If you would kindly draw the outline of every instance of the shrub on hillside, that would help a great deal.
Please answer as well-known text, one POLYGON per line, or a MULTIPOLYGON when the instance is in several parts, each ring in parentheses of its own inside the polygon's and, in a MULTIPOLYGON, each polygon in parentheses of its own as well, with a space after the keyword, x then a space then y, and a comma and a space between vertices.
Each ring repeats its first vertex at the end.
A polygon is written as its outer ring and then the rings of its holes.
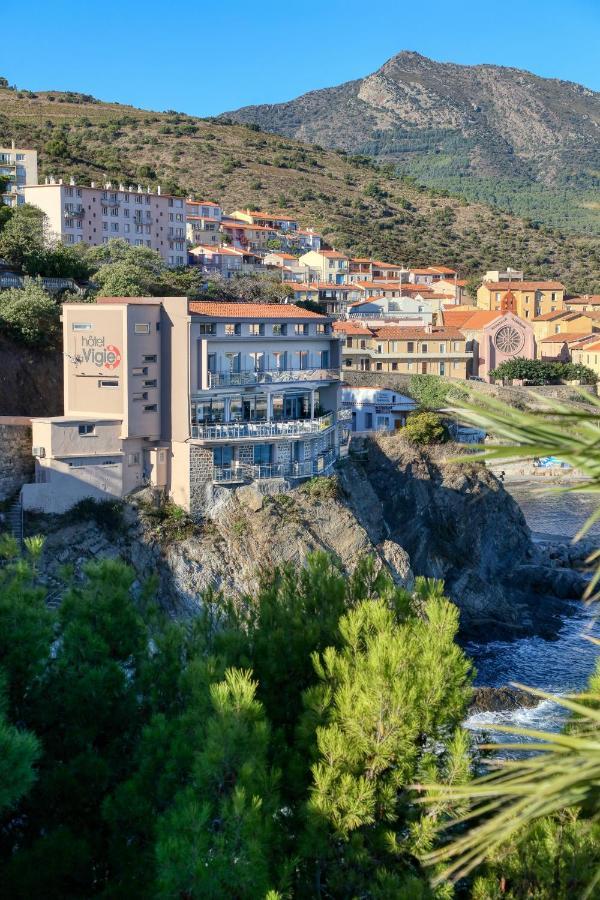
POLYGON ((410 414, 407 419, 406 425, 401 433, 413 443, 420 445, 440 444, 447 440, 447 431, 440 417, 434 412, 423 411, 410 414))
POLYGON ((489 373, 494 378, 512 380, 523 380, 535 385, 558 383, 562 381, 579 381, 586 384, 595 384, 598 378, 595 372, 589 368, 579 363, 565 362, 556 362, 540 360, 530 360, 519 357, 511 360, 507 360, 489 373))
POLYGON ((56 302, 43 288, 40 282, 32 279, 26 279, 23 289, 11 289, 0 293, 0 329, 8 336, 17 341, 35 346, 49 347, 57 345, 60 333, 60 310, 56 302))
POLYGON ((466 391, 460 387, 448 383, 438 376, 429 374, 415 374, 410 378, 408 391, 411 397, 418 402, 419 406, 427 410, 436 410, 444 407, 460 396, 466 396, 466 391))

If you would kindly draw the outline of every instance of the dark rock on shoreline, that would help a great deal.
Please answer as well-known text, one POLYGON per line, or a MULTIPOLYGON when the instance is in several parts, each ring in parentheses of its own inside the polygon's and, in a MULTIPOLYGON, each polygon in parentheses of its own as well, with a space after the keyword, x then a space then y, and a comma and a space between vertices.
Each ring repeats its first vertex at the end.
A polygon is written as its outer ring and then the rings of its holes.
POLYGON ((469 708, 469 714, 485 712, 495 712, 510 711, 522 708, 535 708, 541 702, 539 698, 517 688, 505 686, 500 688, 484 687, 477 687, 473 689, 473 696, 469 708))
POLYGON ((444 579, 447 593, 461 610, 461 634, 464 640, 488 641, 499 639, 514 639, 535 633, 551 639, 558 631, 565 600, 579 600, 585 587, 584 578, 556 559, 550 562, 543 549, 534 543, 520 507, 495 476, 481 464, 467 461, 459 463, 448 460, 466 452, 461 446, 420 449, 407 444, 399 434, 371 439, 364 467, 365 473, 380 502, 390 536, 408 552, 414 574, 444 579))

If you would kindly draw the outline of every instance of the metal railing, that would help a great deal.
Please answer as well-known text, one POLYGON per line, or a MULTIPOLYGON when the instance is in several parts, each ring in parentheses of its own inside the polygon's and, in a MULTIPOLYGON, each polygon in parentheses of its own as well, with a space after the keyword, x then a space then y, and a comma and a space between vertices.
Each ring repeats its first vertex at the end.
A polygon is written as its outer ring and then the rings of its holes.
POLYGON ((308 478, 323 474, 329 471, 338 458, 335 449, 330 449, 309 460, 300 462, 265 464, 251 464, 233 463, 229 466, 214 466, 213 471, 212 483, 221 484, 236 484, 258 480, 265 480, 277 478, 308 478))
POLYGON ((335 414, 331 413, 314 419, 305 419, 284 421, 244 422, 235 422, 210 425, 191 425, 191 439, 212 440, 235 440, 247 438, 257 438, 300 435, 320 433, 335 425, 335 414))
POLYGON ((64 211, 64 218, 77 218, 81 217, 85 215, 85 209, 83 206, 79 206, 71 209, 65 208, 64 211))
MULTIPOLYGON (((68 290, 81 294, 85 292, 73 279, 65 278, 41 278, 43 286, 50 293, 68 290)), ((13 273, 0 273, 0 289, 18 288, 22 288, 24 284, 24 277, 13 273)))
POLYGON ((311 368, 309 369, 268 369, 260 371, 248 370, 237 372, 208 373, 210 388, 222 386, 238 386, 250 384, 273 383, 285 383, 309 381, 334 381, 340 379, 340 370, 333 368, 311 368))

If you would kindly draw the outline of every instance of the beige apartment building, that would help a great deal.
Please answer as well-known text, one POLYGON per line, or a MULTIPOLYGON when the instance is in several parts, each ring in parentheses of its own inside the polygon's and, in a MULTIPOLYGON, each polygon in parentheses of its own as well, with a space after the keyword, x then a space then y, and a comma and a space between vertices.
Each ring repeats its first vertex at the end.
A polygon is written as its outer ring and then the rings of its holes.
POLYGON ((168 298, 104 298, 93 304, 64 304, 63 309, 64 369, 64 416, 32 420, 33 442, 37 483, 23 486, 24 508, 60 513, 84 497, 119 498, 146 484, 166 493, 196 517, 209 511, 217 490, 253 483, 267 490, 330 471, 339 454, 338 403, 340 376, 340 345, 330 319, 292 305, 207 302, 168 298))
POLYGON ((0 178, 7 183, 1 195, 1 202, 9 206, 15 206, 25 202, 23 190, 26 185, 36 184, 38 179, 38 163, 36 150, 25 148, 17 148, 13 141, 11 147, 0 147, 0 178))
POLYGON ((192 246, 201 244, 207 246, 219 246, 221 239, 220 227, 222 218, 222 208, 217 204, 210 201, 194 201, 188 200, 186 204, 186 235, 188 243, 192 246))
POLYGON ((350 261, 349 257, 335 250, 311 250, 299 257, 298 264, 306 267, 317 275, 317 280, 328 283, 341 284, 345 284, 348 279, 350 261))
POLYGON ((466 379, 468 364, 472 358, 472 351, 467 350, 465 337, 459 329, 431 326, 417 327, 390 325, 369 328, 363 325, 340 321, 335 324, 335 330, 344 336, 343 361, 343 371, 369 371, 404 374, 431 374, 454 378, 466 379))
POLYGON ((45 184, 26 185, 22 192, 26 201, 42 209, 48 217, 50 229, 66 244, 85 243, 92 246, 108 243, 109 239, 121 238, 131 245, 148 247, 158 252, 169 266, 175 267, 187 265, 186 224, 186 199, 153 191, 136 187, 107 183, 99 187, 93 183, 89 186, 77 185, 72 178, 69 184, 49 179, 45 184))

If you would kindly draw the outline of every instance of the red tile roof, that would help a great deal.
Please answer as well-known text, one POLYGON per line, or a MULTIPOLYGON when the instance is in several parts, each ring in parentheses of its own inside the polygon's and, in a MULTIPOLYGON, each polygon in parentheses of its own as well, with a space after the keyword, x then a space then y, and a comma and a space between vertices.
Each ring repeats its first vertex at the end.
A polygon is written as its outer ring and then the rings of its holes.
POLYGON ((587 351, 600 351, 600 342, 592 342, 588 343, 584 341, 579 344, 576 344, 571 347, 571 350, 580 349, 584 349, 587 351))
POLYGON ((369 337, 373 336, 372 331, 368 328, 366 326, 360 325, 348 320, 338 320, 333 323, 333 328, 336 333, 355 335, 365 335, 369 337))
POLYGON ((240 319, 258 319, 262 318, 273 319, 301 319, 310 318, 327 319, 328 317, 299 307, 293 304, 239 303, 211 301, 190 301, 189 306, 189 312, 194 315, 199 315, 213 318, 240 319))
POLYGON ((531 320, 534 322, 539 322, 550 321, 554 319, 558 319, 563 318, 567 320, 573 317, 576 317, 580 315, 579 313, 566 310, 557 310, 536 316, 531 320))
POLYGON ((587 337, 595 337, 595 335, 589 335, 584 332, 577 333, 573 332, 568 332, 560 333, 560 332, 541 339, 540 343, 566 343, 577 342, 587 337))
POLYGON ((383 326, 374 330, 376 337, 382 339, 417 339, 439 341, 450 339, 464 341, 466 337, 456 328, 433 328, 430 332, 424 327, 383 326))
POLYGON ((472 309, 465 310, 461 309, 454 310, 452 309, 444 308, 442 313, 443 317, 444 326, 452 326, 460 329, 468 319, 473 316, 475 311, 472 309))

